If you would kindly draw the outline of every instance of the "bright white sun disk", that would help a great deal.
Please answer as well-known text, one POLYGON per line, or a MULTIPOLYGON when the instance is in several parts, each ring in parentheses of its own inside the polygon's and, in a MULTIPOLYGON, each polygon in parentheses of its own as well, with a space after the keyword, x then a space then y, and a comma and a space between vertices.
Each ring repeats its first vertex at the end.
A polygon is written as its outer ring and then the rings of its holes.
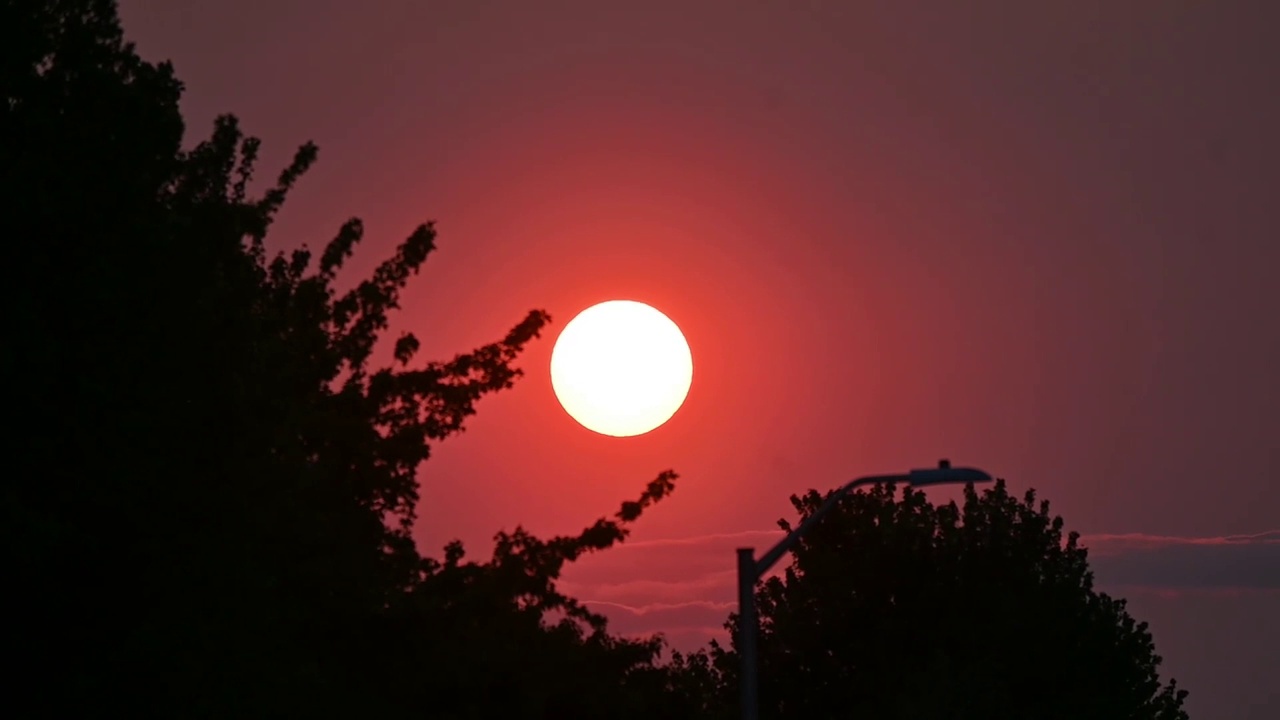
POLYGON ((655 308, 636 301, 608 301, 588 308, 567 324, 557 340, 551 358, 551 376, 554 392, 565 410, 582 425, 605 436, 626 437, 649 432, 669 420, 684 402, 692 382, 692 359, 688 344, 677 325, 655 308))

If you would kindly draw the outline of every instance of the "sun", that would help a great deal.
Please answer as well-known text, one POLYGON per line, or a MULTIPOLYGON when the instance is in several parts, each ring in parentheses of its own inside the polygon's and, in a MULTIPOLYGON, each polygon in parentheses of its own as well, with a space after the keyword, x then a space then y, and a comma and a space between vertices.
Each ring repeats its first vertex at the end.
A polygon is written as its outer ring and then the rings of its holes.
POLYGON ((663 313, 643 302, 616 300, 597 304, 583 311, 567 324, 557 339, 551 357, 550 370, 553 389, 562 406, 581 425, 600 434, 617 437, 628 437, 647 433, 667 422, 682 405, 691 386, 693 366, 689 346, 679 327, 663 313))

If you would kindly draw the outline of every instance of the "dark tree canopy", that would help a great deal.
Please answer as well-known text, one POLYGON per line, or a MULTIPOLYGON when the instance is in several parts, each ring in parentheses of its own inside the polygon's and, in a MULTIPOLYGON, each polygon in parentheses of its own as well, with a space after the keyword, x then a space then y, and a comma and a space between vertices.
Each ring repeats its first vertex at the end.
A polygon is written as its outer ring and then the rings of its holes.
POLYGON ((268 252, 266 233, 288 192, 318 156, 307 144, 261 195, 251 192, 259 141, 243 134, 233 116, 219 118, 210 138, 184 151, 179 84, 168 64, 149 65, 124 41, 113 2, 106 0, 5 1, 0 8, 0 166, 3 170, 3 226, 10 260, 4 353, 11 380, 10 461, 4 484, 6 578, 14 631, 6 640, 14 696, 56 716, 91 707, 96 714, 178 717, 423 714, 445 717, 491 717, 500 710, 526 717, 598 717, 607 705, 652 715, 668 677, 653 664, 661 643, 608 636, 603 621, 554 590, 563 563, 621 540, 642 509, 671 491, 674 474, 663 474, 616 515, 573 537, 539 540, 520 530, 500 535, 491 561, 468 564, 454 545, 440 562, 420 557, 410 535, 418 497, 415 474, 434 444, 460 431, 482 397, 509 387, 521 373, 513 363, 549 320, 533 310, 498 341, 443 362, 419 362, 412 334, 390 343, 392 366, 372 362, 400 292, 436 247, 433 226, 419 226, 365 281, 340 283, 336 276, 363 236, 360 220, 349 220, 319 251, 268 252))
MULTIPOLYGON (((762 718, 833 717, 1079 720, 1173 720, 1187 717, 1181 709, 1184 694, 1173 681, 1163 687, 1156 672, 1160 662, 1146 625, 1129 617, 1124 602, 1097 591, 1076 532, 1063 537, 1063 521, 1030 491, 1020 502, 1001 482, 979 494, 969 485, 963 505, 932 506, 921 492, 882 486, 847 497, 796 546, 790 566, 758 588, 762 718)), ((739 657, 733 649, 712 648, 716 666, 725 678, 723 705, 735 705, 739 657)), ((814 491, 791 499, 802 521, 820 507, 824 497, 814 491)), ((736 615, 728 626, 736 634, 736 615)))
MULTIPOLYGON (((520 529, 497 534, 491 557, 471 562, 455 542, 437 560, 421 556, 410 535, 418 500, 417 472, 435 444, 462 430, 482 397, 509 388, 521 373, 515 361, 549 322, 545 312, 533 310, 496 341, 443 362, 419 361, 415 336, 384 337, 401 292, 436 247, 433 225, 418 226, 366 280, 337 277, 363 236, 360 220, 349 220, 318 250, 268 251, 266 233, 289 192, 318 156, 308 144, 263 192, 252 190, 259 143, 225 115, 205 141, 184 150, 179 84, 168 64, 146 64, 124 40, 113 0, 0 0, 0 221, 6 253, 4 366, 10 379, 2 515, 9 632, 5 638, 9 706, 35 716, 226 717, 657 718, 712 717, 736 710, 736 657, 722 647, 660 663, 661 639, 622 639, 555 584, 566 563, 622 541, 645 509, 673 491, 675 474, 663 472, 634 500, 575 535, 541 540, 520 529)), ((1181 691, 1160 685, 1150 636, 1117 601, 1093 591, 1084 552, 1032 498, 1017 503, 1000 486, 956 509, 881 490, 853 497, 800 546, 787 576, 761 588, 763 697, 773 717, 1180 719, 1181 691)), ((803 516, 822 499, 813 493, 795 502, 803 516)))

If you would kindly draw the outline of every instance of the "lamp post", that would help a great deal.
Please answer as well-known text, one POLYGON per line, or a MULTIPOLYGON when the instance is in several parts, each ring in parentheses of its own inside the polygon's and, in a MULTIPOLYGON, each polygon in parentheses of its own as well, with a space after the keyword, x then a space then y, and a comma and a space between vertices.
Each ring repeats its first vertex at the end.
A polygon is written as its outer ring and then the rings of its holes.
POLYGON ((754 593, 755 585, 762 576, 844 497, 859 487, 883 483, 906 483, 913 487, 921 487, 930 485, 987 482, 993 479, 987 472, 972 468, 952 468, 948 460, 941 460, 937 468, 915 469, 903 474, 867 476, 850 481, 834 492, 814 513, 756 561, 753 548, 738 548, 737 553, 739 620, 739 640, 741 659, 741 699, 743 720, 758 720, 757 640, 758 624, 754 593))

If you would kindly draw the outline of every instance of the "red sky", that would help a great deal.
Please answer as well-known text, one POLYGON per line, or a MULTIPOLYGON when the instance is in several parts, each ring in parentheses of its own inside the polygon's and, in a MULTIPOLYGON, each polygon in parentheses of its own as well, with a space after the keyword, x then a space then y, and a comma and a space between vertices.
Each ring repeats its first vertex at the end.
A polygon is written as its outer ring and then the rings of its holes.
POLYGON ((149 60, 172 59, 188 90, 184 104, 192 140, 205 136, 215 113, 233 112, 266 143, 263 167, 273 173, 300 142, 316 140, 322 158, 288 203, 272 242, 321 246, 351 214, 364 218, 368 232, 351 274, 364 273, 421 221, 437 220, 440 249, 409 291, 395 329, 413 329, 437 358, 496 339, 534 306, 550 310, 555 326, 522 360, 528 376, 511 392, 485 402, 466 434, 441 446, 423 471, 421 543, 430 550, 457 536, 482 555, 493 532, 520 523, 538 533, 576 532, 670 466, 683 475, 675 495, 643 518, 631 546, 590 559, 569 574, 570 589, 610 613, 623 631, 664 631, 683 647, 700 644, 731 609, 733 547, 746 541, 764 549, 791 493, 949 459, 1006 477, 1017 492, 1032 486, 1098 549, 1098 578, 1152 625, 1166 670, 1189 688, 1192 716, 1247 720, 1278 716, 1280 609, 1280 379, 1280 327, 1273 275, 1280 260, 1274 193, 1280 182, 1280 95, 1274 91, 1276 9, 1268 2, 726 2, 313 1, 121 2, 126 31, 149 60), (555 334, 581 308, 614 297, 654 304, 684 328, 694 353, 695 381, 686 405, 666 426, 642 438, 610 439, 579 428, 556 404, 546 371, 555 334))

